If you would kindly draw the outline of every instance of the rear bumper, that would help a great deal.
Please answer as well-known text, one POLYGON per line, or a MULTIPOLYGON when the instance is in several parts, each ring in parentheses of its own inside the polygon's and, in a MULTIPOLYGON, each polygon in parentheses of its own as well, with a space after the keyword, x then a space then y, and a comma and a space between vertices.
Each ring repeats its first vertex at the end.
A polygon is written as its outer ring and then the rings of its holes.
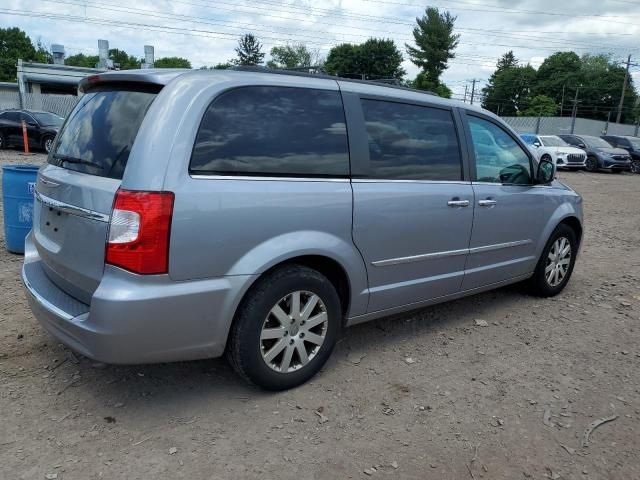
POLYGON ((98 361, 114 364, 132 364, 165 362, 217 357, 223 354, 229 329, 238 301, 252 280, 251 276, 237 276, 193 281, 173 282, 166 275, 150 276, 139 276, 108 265, 101 283, 92 298, 91 305, 83 304, 60 289, 45 275, 41 261, 28 236, 22 277, 30 307, 36 318, 47 331, 63 343, 82 354, 98 361))

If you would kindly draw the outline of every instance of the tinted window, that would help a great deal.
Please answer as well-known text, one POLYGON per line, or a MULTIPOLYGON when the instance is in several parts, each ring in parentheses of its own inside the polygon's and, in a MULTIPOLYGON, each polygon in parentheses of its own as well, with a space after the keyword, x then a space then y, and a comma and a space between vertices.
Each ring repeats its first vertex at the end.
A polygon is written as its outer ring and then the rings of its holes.
POLYGON ((494 123, 472 116, 467 116, 475 152, 476 175, 477 181, 484 182, 514 184, 530 184, 532 179, 530 161, 528 155, 508 133, 494 123))
POLYGON ((339 92, 310 89, 279 87, 246 87, 230 91, 215 99, 205 113, 196 140, 190 166, 191 172, 220 174, 253 175, 347 176, 349 172, 348 148, 344 112, 339 92))
POLYGON ((42 113, 43 112, 35 112, 31 114, 41 125, 46 126, 59 126, 63 123, 64 119, 54 114, 46 112, 42 113))
POLYGON ((441 109, 374 100, 362 100, 362 104, 368 137, 370 160, 370 177, 382 179, 446 180, 461 180, 461 157, 455 128, 451 112, 441 109))
POLYGON ((72 170, 95 175, 121 179, 134 141, 143 119, 156 94, 140 91, 117 90, 91 92, 84 95, 76 106, 59 134, 55 148, 49 157, 50 163, 72 170))
POLYGON ((16 112, 8 112, 4 114, 3 119, 4 120, 14 122, 20 122, 20 113, 16 112))

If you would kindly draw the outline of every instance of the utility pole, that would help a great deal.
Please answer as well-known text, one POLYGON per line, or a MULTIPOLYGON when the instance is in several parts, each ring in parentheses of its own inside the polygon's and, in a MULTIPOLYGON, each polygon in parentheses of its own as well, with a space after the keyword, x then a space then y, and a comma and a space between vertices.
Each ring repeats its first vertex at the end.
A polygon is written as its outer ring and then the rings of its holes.
POLYGON ((620 123, 621 121, 622 112, 623 106, 627 85, 631 60, 631 54, 630 54, 626 63, 626 68, 625 75, 623 83, 621 96, 618 108, 616 123, 620 123))
POLYGON ((463 101, 465 104, 467 100, 468 87, 468 84, 465 84, 464 98, 463 101))
POLYGON ((569 133, 573 134, 574 132, 577 114, 578 95, 580 87, 579 85, 576 89, 575 97, 573 101, 572 119, 571 128, 571 132, 569 133))
POLYGON ((561 101, 560 112, 560 117, 563 117, 563 108, 564 104, 565 92, 566 82, 563 84, 561 101))
POLYGON ((476 78, 475 80, 475 77, 472 81, 472 86, 471 97, 470 101, 471 105, 473 105, 475 93, 476 78))

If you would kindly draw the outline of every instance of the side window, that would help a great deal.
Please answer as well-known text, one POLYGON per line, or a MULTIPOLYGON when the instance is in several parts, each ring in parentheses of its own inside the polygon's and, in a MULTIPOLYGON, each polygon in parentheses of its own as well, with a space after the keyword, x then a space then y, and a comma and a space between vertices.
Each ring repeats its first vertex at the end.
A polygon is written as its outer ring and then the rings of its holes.
POLYGON ((449 110, 383 101, 362 99, 362 106, 367 129, 371 169, 370 178, 451 181, 458 181, 462 179, 462 172, 460 150, 452 114, 449 110))
POLYGON ((190 164, 190 171, 195 173, 233 175, 314 176, 348 176, 349 164, 345 117, 341 97, 337 91, 283 87, 256 87, 241 87, 224 93, 213 101, 204 114, 196 139, 190 164))
POLYGON ((473 116, 467 116, 475 153, 476 175, 477 181, 494 183, 523 185, 532 183, 531 167, 528 155, 507 132, 492 122, 473 116))

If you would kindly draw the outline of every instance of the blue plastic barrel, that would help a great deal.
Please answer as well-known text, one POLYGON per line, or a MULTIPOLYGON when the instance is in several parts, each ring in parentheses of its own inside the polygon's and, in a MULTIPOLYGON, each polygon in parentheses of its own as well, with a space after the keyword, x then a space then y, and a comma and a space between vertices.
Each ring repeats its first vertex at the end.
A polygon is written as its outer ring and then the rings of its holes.
POLYGON ((24 246, 25 238, 32 227, 34 192, 39 166, 33 165, 8 165, 3 167, 3 179, 2 183, 3 199, 4 228, 7 251, 17 253, 24 253, 24 246))

